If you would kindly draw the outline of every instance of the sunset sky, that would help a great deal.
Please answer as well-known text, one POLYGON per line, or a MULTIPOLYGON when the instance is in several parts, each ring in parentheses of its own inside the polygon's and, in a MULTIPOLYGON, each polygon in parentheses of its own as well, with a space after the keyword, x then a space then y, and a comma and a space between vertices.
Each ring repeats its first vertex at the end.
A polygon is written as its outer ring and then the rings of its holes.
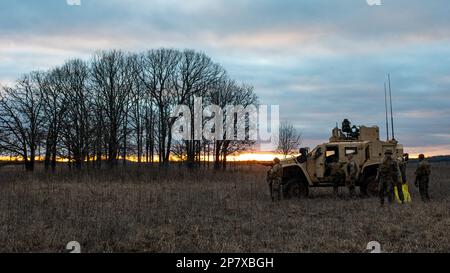
POLYGON ((292 121, 303 133, 304 145, 312 147, 328 140, 330 129, 347 117, 356 125, 380 125, 384 137, 384 100, 383 85, 386 73, 391 73, 397 138, 411 154, 424 152, 430 155, 450 154, 450 0, 421 1, 415 0, 384 0, 382 6, 369 6, 365 0, 343 0, 339 1, 319 0, 160 0, 150 1, 130 0, 81 0, 81 6, 68 6, 65 0, 0 0, 0 84, 10 84, 22 74, 33 70, 50 68, 63 63, 66 59, 78 57, 88 59, 95 51, 103 49, 119 49, 135 51, 161 47, 190 48, 203 51, 225 67, 232 78, 254 86, 262 104, 279 104, 281 118, 292 121))

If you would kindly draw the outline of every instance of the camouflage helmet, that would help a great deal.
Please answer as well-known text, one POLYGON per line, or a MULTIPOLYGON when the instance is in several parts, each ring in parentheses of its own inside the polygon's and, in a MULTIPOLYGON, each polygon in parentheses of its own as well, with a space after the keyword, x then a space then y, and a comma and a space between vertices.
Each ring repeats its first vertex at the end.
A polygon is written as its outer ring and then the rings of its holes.
POLYGON ((280 163, 280 159, 277 157, 276 156, 273 160, 273 162, 277 164, 280 163))
POLYGON ((424 154, 420 154, 419 156, 419 160, 424 160, 425 159, 425 155, 424 154))

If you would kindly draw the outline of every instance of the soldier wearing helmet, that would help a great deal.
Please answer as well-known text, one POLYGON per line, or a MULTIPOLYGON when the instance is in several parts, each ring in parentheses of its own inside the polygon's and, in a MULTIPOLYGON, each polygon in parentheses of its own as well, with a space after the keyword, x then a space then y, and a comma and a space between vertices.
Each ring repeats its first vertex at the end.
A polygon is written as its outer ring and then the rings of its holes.
MULTIPOLYGON (((386 150, 385 155, 379 167, 376 178, 379 184, 379 193, 380 203, 382 207, 384 204, 385 196, 388 195, 388 203, 392 203, 394 199, 394 187, 398 181, 398 173, 399 175, 398 165, 392 157, 393 152, 390 150, 386 150)), ((403 198, 402 194, 401 201, 403 198)), ((400 191, 401 193, 401 188, 400 191)))
POLYGON ((282 184, 283 170, 280 159, 278 158, 274 158, 273 163, 274 163, 273 167, 269 170, 268 175, 268 180, 271 193, 272 202, 276 200, 274 199, 281 200, 282 196, 282 184))
POLYGON ((417 168, 415 172, 415 186, 420 188, 419 189, 422 201, 426 202, 430 200, 430 197, 428 192, 429 182, 429 177, 431 173, 431 169, 429 164, 427 160, 425 158, 424 154, 420 154, 419 157, 419 163, 417 168))

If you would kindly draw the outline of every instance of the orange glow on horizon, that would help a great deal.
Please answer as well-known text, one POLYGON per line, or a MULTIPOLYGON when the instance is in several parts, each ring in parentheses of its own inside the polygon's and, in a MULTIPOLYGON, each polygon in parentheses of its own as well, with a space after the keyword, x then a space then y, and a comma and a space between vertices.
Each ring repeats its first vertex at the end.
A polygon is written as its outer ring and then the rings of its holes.
MULTIPOLYGON (((232 154, 227 157, 227 161, 232 162, 255 161, 272 161, 276 156, 283 160, 284 155, 276 153, 268 152, 246 152, 238 154, 232 154)), ((22 157, 6 156, 0 156, 0 161, 7 162, 23 162, 22 157)), ((133 155, 131 156, 127 156, 127 161, 134 162, 138 162, 138 157, 133 155)), ((178 156, 170 156, 170 161, 177 162, 183 161, 178 156)), ((68 163, 70 159, 64 158, 58 158, 56 162, 63 163, 68 163)), ((36 162, 42 162, 44 161, 42 157, 36 157, 36 162)), ((214 157, 210 155, 209 159, 210 163, 214 161, 214 157)), ((208 160, 208 158, 201 156, 200 159, 201 161, 208 160)), ((155 163, 159 162, 158 157, 159 156, 155 156, 154 161, 155 163)), ((141 162, 146 163, 145 156, 142 156, 141 162)), ((124 158, 119 156, 118 160, 122 160, 124 158)), ((90 160, 94 162, 95 158, 92 158, 90 160)), ((287 156, 288 159, 291 156, 287 156)), ((106 158, 102 159, 106 161, 106 158)))
MULTIPOLYGON (((248 153, 243 153, 236 155, 232 155, 228 156, 227 160, 230 161, 271 161, 276 157, 283 159, 285 156, 281 154, 277 153, 267 152, 256 152, 250 153, 252 152, 246 152, 248 153)), ((288 154, 287 158, 291 157, 288 154)))
MULTIPOLYGON (((243 152, 229 155, 226 160, 229 162, 262 161, 266 162, 271 161, 276 157, 282 159, 286 158, 290 158, 293 156, 297 156, 297 154, 285 156, 279 153, 267 151, 268 152, 243 152)), ((418 158, 419 153, 423 153, 427 157, 439 156, 446 155, 450 155, 450 146, 446 146, 426 147, 407 147, 404 151, 409 153, 411 159, 418 158)), ((0 161, 7 162, 23 162, 23 159, 21 157, 13 156, 0 156, 0 161)), ((138 156, 132 155, 127 157, 127 161, 134 162, 138 162, 138 156)), ((205 160, 212 162, 214 161, 214 157, 212 155, 208 158, 202 155, 199 160, 203 161, 205 160)), ((182 161, 182 159, 176 156, 172 155, 170 157, 170 161, 178 162, 182 161)), ((70 161, 66 158, 58 158, 57 161, 61 163, 66 163, 70 161)), ((43 157, 36 156, 36 162, 43 162, 43 157)), ((154 158, 155 163, 159 162, 157 154, 154 158)), ((144 155, 141 160, 142 164, 146 162, 144 155)), ((118 160, 122 160, 123 158, 119 156, 118 160)), ((95 158, 90 158, 91 161, 95 160, 95 158)))

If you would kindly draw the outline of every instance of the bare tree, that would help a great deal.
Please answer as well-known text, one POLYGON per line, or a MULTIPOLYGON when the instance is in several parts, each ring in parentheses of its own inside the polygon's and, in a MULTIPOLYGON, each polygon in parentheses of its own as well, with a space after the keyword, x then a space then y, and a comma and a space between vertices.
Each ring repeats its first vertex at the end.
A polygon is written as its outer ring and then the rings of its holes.
POLYGON ((287 121, 283 121, 280 125, 279 132, 279 141, 277 149, 277 151, 284 155, 285 158, 289 155, 298 150, 301 144, 302 140, 302 134, 295 129, 295 128, 292 123, 291 123, 287 121))
POLYGON ((133 71, 132 76, 132 87, 130 97, 130 107, 129 111, 130 121, 130 132, 135 142, 135 150, 138 163, 142 162, 143 149, 145 124, 146 116, 146 103, 148 100, 148 95, 145 91, 145 87, 140 78, 141 70, 142 68, 139 55, 133 54, 135 55, 130 56, 129 59, 132 71, 133 71))
POLYGON ((45 119, 45 156, 44 163, 46 171, 50 167, 53 172, 55 171, 58 154, 57 149, 62 133, 62 129, 67 108, 67 101, 64 95, 64 87, 61 82, 65 76, 59 68, 57 68, 52 71, 36 74, 36 78, 40 87, 42 93, 43 103, 44 103, 43 112, 45 119))
POLYGON ((238 85, 234 80, 225 79, 216 85, 209 93, 209 102, 218 106, 222 109, 224 109, 223 118, 223 124, 226 124, 227 120, 227 116, 232 115, 231 119, 233 120, 233 135, 229 136, 225 130, 223 130, 223 136, 214 142, 214 166, 216 169, 221 167, 226 169, 227 162, 227 158, 230 154, 242 151, 254 144, 254 141, 247 138, 245 139, 236 139, 237 129, 242 126, 246 133, 249 133, 250 127, 249 119, 247 115, 241 116, 233 112, 226 112, 231 110, 226 106, 242 106, 244 109, 252 105, 257 106, 258 100, 256 95, 254 92, 253 87, 245 85, 238 85))
POLYGON ((143 71, 142 80, 152 101, 154 101, 158 116, 158 151, 159 161, 161 164, 165 164, 169 162, 171 135, 170 123, 171 123, 170 111, 174 101, 173 86, 173 78, 176 72, 177 66, 179 61, 180 55, 178 51, 171 49, 160 49, 148 51, 143 58, 143 71))
POLYGON ((154 163, 155 153, 155 145, 156 147, 155 137, 157 134, 156 130, 155 121, 157 119, 154 108, 154 104, 148 93, 144 97, 144 128, 145 148, 145 152, 146 162, 154 163))
MULTIPOLYGON (((230 112, 232 113, 225 113, 225 115, 233 115, 234 127, 234 133, 230 141, 230 136, 227 136, 227 139, 222 147, 222 152, 223 156, 222 161, 222 168, 225 169, 227 162, 227 156, 236 153, 246 150, 252 146, 255 141, 248 138, 250 136, 246 136, 242 139, 238 138, 238 132, 239 128, 243 129, 248 135, 252 126, 256 128, 256 124, 251 124, 252 122, 256 122, 249 119, 249 115, 248 117, 247 114, 241 115, 238 113, 230 112)), ((239 86, 236 86, 234 98, 232 105, 242 107, 242 109, 246 109, 252 106, 256 107, 258 102, 258 98, 254 92, 254 87, 247 85, 243 85, 239 86)))
MULTIPOLYGON (((54 70, 52 80, 56 92, 60 92, 64 96, 63 101, 65 108, 61 109, 65 112, 60 113, 63 117, 64 124, 62 125, 63 137, 63 141, 67 150, 67 156, 74 161, 76 169, 81 169, 83 164, 89 157, 89 147, 92 146, 91 139, 91 123, 92 101, 92 96, 89 91, 88 86, 89 69, 86 63, 81 60, 76 59, 66 62, 61 68, 54 70)), ((52 110, 57 112, 57 109, 52 110)))
MULTIPOLYGON (((58 158, 65 158, 78 169, 95 159, 97 168, 106 159, 111 167, 117 166, 118 159, 122 157, 124 164, 130 157, 136 157, 141 163, 145 152, 145 162, 152 162, 157 155, 161 164, 168 164, 172 155, 188 161, 188 166, 199 165, 203 152, 203 159, 210 156, 211 146, 214 147, 217 163, 222 162, 225 167, 227 155, 242 150, 251 145, 252 141, 219 138, 215 140, 198 138, 194 131, 195 116, 191 114, 191 136, 181 141, 173 139, 172 127, 179 117, 172 117, 172 111, 179 105, 187 105, 191 113, 204 110, 194 108, 195 98, 203 98, 203 106, 210 102, 224 108, 228 105, 249 105, 257 101, 252 87, 238 84, 228 78, 224 69, 205 54, 191 50, 161 49, 136 54, 131 54, 113 50, 98 52, 90 61, 70 60, 61 66, 46 72, 34 72, 27 75, 13 87, 5 87, 0 97, 0 151, 21 157, 29 170, 33 169, 36 156, 41 156, 40 148, 45 147, 45 167, 55 170, 58 158)), ((247 124, 247 118, 238 116, 233 120, 234 125, 247 124)), ((201 127, 207 123, 204 119, 201 127)), ((228 115, 235 116, 234 112, 228 115)))
MULTIPOLYGON (((187 104, 192 114, 194 111, 202 111, 202 109, 194 109, 195 97, 202 98, 208 95, 208 91, 225 77, 225 71, 221 66, 215 63, 207 56, 203 53, 199 53, 192 50, 184 50, 181 54, 180 62, 178 68, 175 87, 176 105, 187 104)), ((191 135, 190 140, 186 140, 186 149, 188 166, 192 167, 195 162, 200 162, 201 139, 195 140, 195 132, 194 128, 195 124, 195 115, 191 114, 191 135)), ((175 120, 172 120, 171 127, 175 121, 175 120)))
POLYGON ((34 169, 38 146, 42 137, 44 119, 42 113, 44 103, 43 102, 42 93, 36 80, 38 73, 34 72, 26 75, 12 88, 7 87, 3 89, 4 93, 0 95, 0 129, 3 133, 0 143, 1 148, 21 157, 24 161, 26 170, 33 171, 34 169))
POLYGON ((108 160, 110 167, 116 166, 117 162, 121 140, 126 137, 127 131, 123 130, 121 135, 120 132, 127 120, 127 109, 131 92, 132 80, 132 68, 125 54, 120 51, 99 52, 94 58, 92 65, 92 84, 95 91, 97 106, 103 114, 105 134, 108 152, 108 160))

